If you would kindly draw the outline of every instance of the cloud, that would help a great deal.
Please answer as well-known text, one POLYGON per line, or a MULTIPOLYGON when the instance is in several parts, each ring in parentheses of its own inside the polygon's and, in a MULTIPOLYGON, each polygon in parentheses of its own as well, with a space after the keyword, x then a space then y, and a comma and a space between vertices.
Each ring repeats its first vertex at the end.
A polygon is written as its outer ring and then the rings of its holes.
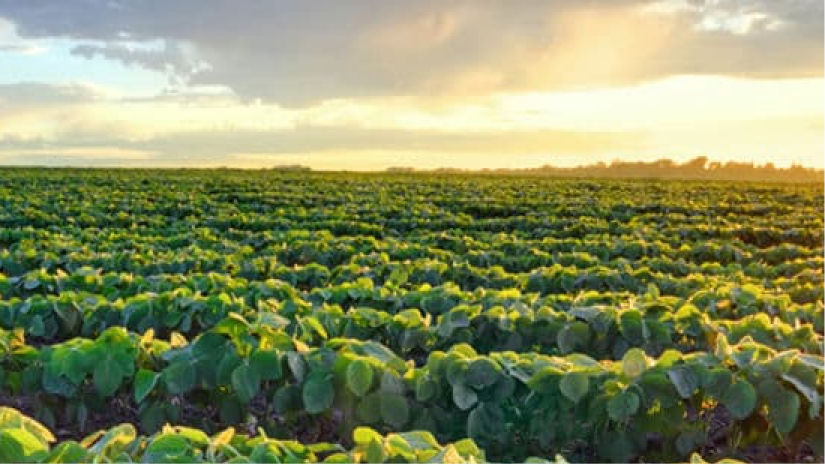
POLYGON ((157 166, 159 160, 154 153, 138 150, 125 149, 118 147, 92 146, 90 147, 66 148, 13 149, 7 150, 0 148, 0 162, 4 165, 29 166, 75 166, 80 165, 88 167, 104 167, 121 166, 142 167, 149 163, 157 166))
POLYGON ((725 74, 756 77, 820 76, 823 64, 823 6, 821 0, 662 0, 653 2, 646 0, 557 0, 520 2, 517 7, 508 2, 442 1, 391 2, 360 0, 341 2, 239 2, 228 0, 149 0, 138 2, 82 0, 0 0, 0 13, 15 23, 22 38, 64 37, 79 43, 74 52, 86 56, 101 56, 183 76, 188 84, 227 86, 242 97, 301 107, 326 99, 397 95, 466 97, 493 93, 555 90, 581 86, 616 86, 678 74, 725 74), (134 45, 160 43, 166 44, 159 50, 134 45))
POLYGON ((143 150, 129 149, 110 146, 89 146, 85 147, 61 148, 38 148, 7 150, 0 149, 0 159, 3 159, 4 153, 12 153, 9 156, 13 158, 35 158, 54 157, 60 159, 76 159, 87 160, 91 159, 112 160, 120 160, 124 159, 137 160, 144 160, 151 159, 155 154, 155 152, 143 150))
POLYGON ((202 155, 223 155, 236 152, 293 153, 315 153, 327 151, 358 150, 411 151, 455 153, 474 153, 485 152, 503 155, 517 155, 541 153, 585 154, 608 150, 631 150, 639 146, 641 139, 640 134, 626 133, 550 130, 529 130, 494 133, 446 133, 428 130, 330 128, 318 127, 300 127, 295 129, 277 132, 239 131, 174 133, 136 144, 140 147, 168 152, 198 153, 202 155))
POLYGON ((47 49, 44 47, 39 46, 30 44, 14 43, 10 44, 4 44, 0 43, 0 52, 15 53, 25 55, 34 55, 44 53, 47 49))
POLYGON ((193 74, 208 68, 206 63, 197 59, 192 48, 180 43, 175 43, 168 41, 163 41, 159 47, 147 47, 142 43, 121 43, 81 44, 74 46, 71 50, 71 54, 81 56, 90 59, 99 56, 112 60, 116 60, 128 65, 137 65, 149 70, 158 71, 166 74, 173 84, 185 84, 193 74))
MULTIPOLYGON (((50 84, 35 82, 21 82, 12 84, 0 84, 0 105, 5 106, 7 112, 12 106, 16 109, 21 106, 34 105, 57 105, 69 103, 94 101, 102 99, 106 96, 105 90, 92 84, 84 83, 50 84)), ((0 109, 0 114, 6 111, 0 109)))
POLYGON ((293 153, 311 153, 348 150, 420 151, 462 153, 490 152, 504 154, 560 153, 583 154, 609 150, 630 150, 638 147, 642 139, 641 134, 629 132, 597 132, 562 130, 526 130, 479 134, 470 132, 448 133, 429 130, 377 129, 362 129, 331 127, 303 127, 277 131, 265 131, 246 129, 207 130, 161 133, 148 138, 130 139, 117 134, 108 135, 100 131, 96 137, 88 137, 73 131, 50 137, 21 138, 12 136, 0 137, 0 149, 39 150, 60 147, 64 148, 120 146, 128 149, 163 153, 171 157, 192 156, 200 158, 220 157, 234 152, 293 153))
POLYGON ((695 28, 699 30, 725 32, 736 35, 745 35, 777 31, 788 26, 811 33, 822 30, 823 2, 807 0, 657 0, 645 7, 652 11, 669 14, 681 14, 686 13, 693 16, 695 28))
POLYGON ((46 52, 47 48, 39 44, 24 40, 17 35, 13 24, 1 17, 0 18, 0 53, 9 53, 25 55, 36 55, 46 52))
POLYGON ((681 76, 628 87, 586 91, 487 96, 460 102, 445 102, 428 98, 398 97, 329 100, 307 108, 287 108, 272 103, 248 102, 228 94, 169 95, 140 99, 119 99, 108 94, 106 90, 83 84, 68 85, 24 84, 0 85, 0 151, 20 158, 69 161, 66 149, 75 155, 73 163, 86 165, 82 150, 94 150, 94 164, 111 152, 111 158, 132 165, 250 165, 273 158, 295 160, 305 155, 319 168, 323 155, 330 155, 330 166, 342 166, 346 159, 358 160, 360 168, 390 165, 394 154, 424 161, 429 165, 491 166, 557 163, 560 156, 572 161, 567 164, 624 156, 646 157, 711 155, 716 159, 792 160, 814 166, 822 166, 822 79, 766 80, 681 76), (154 154, 125 161, 123 154, 110 151, 112 147, 154 154))
POLYGON ((458 167, 486 166, 511 167, 543 164, 565 159, 567 164, 575 164, 621 150, 631 151, 639 148, 644 138, 641 134, 538 130, 480 134, 425 131, 302 127, 291 130, 275 131, 233 130, 177 132, 162 134, 147 139, 131 140, 102 133, 95 138, 79 137, 63 134, 56 137, 27 139, 0 137, 0 164, 44 165, 213 167, 219 166, 262 167, 284 164, 303 164, 322 169, 381 169, 401 163, 427 167, 451 166, 458 167))
POLYGON ((133 165, 136 160, 152 164, 172 162, 194 165, 217 163, 237 153, 264 153, 268 155, 317 156, 321 153, 381 151, 389 153, 412 152, 468 155, 483 152, 514 157, 551 153, 583 154, 638 147, 640 136, 629 131, 623 133, 560 129, 538 125, 521 128, 503 122, 488 121, 485 129, 480 125, 496 111, 481 104, 455 107, 429 106, 421 102, 395 98, 361 101, 337 100, 306 109, 286 109, 273 104, 247 103, 227 95, 163 96, 157 98, 122 100, 101 97, 101 90, 82 85, 52 85, 27 83, 0 86, 0 141, 0 151, 20 159, 32 158, 51 164, 57 161, 85 162, 84 152, 88 150, 94 163, 106 157, 133 165), (124 152, 114 152, 112 146, 141 156, 124 156, 124 152))

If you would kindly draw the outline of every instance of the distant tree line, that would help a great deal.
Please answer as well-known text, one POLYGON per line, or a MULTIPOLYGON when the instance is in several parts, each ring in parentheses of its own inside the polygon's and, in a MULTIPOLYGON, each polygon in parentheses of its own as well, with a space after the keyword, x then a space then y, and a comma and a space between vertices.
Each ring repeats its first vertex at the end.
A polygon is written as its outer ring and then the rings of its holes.
MULTIPOLYGON (((821 170, 794 164, 786 168, 780 168, 769 162, 763 165, 757 165, 752 162, 724 162, 710 161, 706 156, 700 156, 681 164, 669 159, 662 159, 650 162, 633 162, 616 160, 609 163, 600 162, 593 164, 566 168, 547 165, 535 168, 513 169, 490 169, 470 170, 451 168, 439 168, 427 172, 446 173, 473 172, 497 174, 524 174, 555 177, 631 178, 695 179, 708 180, 731 180, 781 182, 815 182, 822 183, 825 173, 821 170)), ((386 170, 397 173, 418 171, 410 167, 393 167, 386 170)))
POLYGON ((271 170, 286 171, 311 171, 311 168, 309 167, 298 164, 288 164, 286 165, 277 165, 270 168, 271 170))

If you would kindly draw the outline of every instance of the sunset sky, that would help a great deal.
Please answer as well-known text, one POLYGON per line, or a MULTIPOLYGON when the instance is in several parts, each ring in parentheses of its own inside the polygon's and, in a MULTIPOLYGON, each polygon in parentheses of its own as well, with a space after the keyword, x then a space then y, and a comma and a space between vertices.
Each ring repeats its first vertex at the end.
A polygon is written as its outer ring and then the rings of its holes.
POLYGON ((649 161, 664 157, 680 161, 701 155, 718 160, 824 167, 823 0, 617 0, 469 1, 81 0, 0 0, 0 164, 108 166, 264 167, 297 163, 319 169, 383 169, 390 166, 484 168, 521 168, 548 164, 568 166, 618 159, 649 161))

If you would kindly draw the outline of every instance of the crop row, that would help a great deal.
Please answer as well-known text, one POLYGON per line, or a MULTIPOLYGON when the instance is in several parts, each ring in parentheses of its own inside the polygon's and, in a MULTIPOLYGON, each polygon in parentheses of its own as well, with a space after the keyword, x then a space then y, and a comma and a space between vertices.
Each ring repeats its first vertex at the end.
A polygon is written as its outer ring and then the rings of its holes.
MULTIPOLYGON (((739 265, 753 273, 780 276, 771 267, 795 261, 821 258, 822 242, 809 248, 788 243, 761 249, 740 242, 701 240, 693 241, 677 237, 664 241, 650 237, 638 238, 639 230, 632 235, 597 235, 592 238, 525 240, 511 233, 464 235, 458 231, 406 236, 402 239, 389 235, 380 240, 369 236, 336 236, 326 231, 291 230, 287 232, 266 231, 258 233, 235 230, 217 230, 202 227, 173 234, 141 235, 128 228, 115 234, 99 229, 74 231, 69 228, 54 230, 31 229, 28 234, 21 229, 5 229, 0 235, 8 250, 0 254, 0 269, 11 276, 42 268, 71 268, 108 263, 136 273, 157 259, 169 266, 178 261, 199 259, 202 267, 235 264, 263 257, 289 266, 314 262, 331 268, 348 264, 357 255, 386 254, 391 261, 433 259, 448 263, 465 261, 473 266, 500 266, 508 272, 526 272, 537 267, 559 264, 583 267, 608 264, 617 260, 654 262, 671 262, 674 272, 688 273, 703 268, 702 264, 739 265), (214 261, 218 256, 231 256, 228 262, 214 261)), ((145 234, 158 234, 157 230, 147 230, 145 234)))
MULTIPOLYGON (((134 426, 127 423, 93 433, 79 441, 67 440, 53 445, 56 440, 53 434, 42 424, 12 408, 0 407, 0 462, 84 463, 89 462, 144 462, 183 463, 206 462, 259 463, 339 463, 428 462, 459 463, 484 462, 484 454, 472 440, 467 439, 441 446, 429 431, 417 431, 382 435, 366 426, 353 430, 353 447, 348 450, 340 445, 322 442, 306 445, 294 440, 270 439, 262 429, 254 436, 241 434, 231 427, 211 436, 198 429, 182 426, 164 426, 162 430, 148 436, 139 436, 134 426)), ((531 462, 547 462, 534 458, 531 462)))
MULTIPOLYGON (((410 261, 392 261, 386 254, 353 255, 350 262, 330 268, 311 261, 306 265, 287 266, 268 256, 237 258, 212 252, 212 256, 208 253, 193 253, 190 260, 184 253, 169 261, 159 260, 154 255, 143 258, 130 254, 100 259, 79 259, 84 264, 68 266, 68 272, 55 260, 34 259, 31 265, 46 265, 23 273, 15 271, 16 265, 0 259, 0 267, 6 268, 8 283, 0 289, 8 297, 61 289, 97 292, 104 290, 104 281, 95 277, 96 269, 106 269, 107 285, 128 286, 137 281, 143 286, 160 284, 157 280, 171 274, 179 277, 194 274, 217 272, 230 276, 256 280, 275 278, 308 288, 338 284, 369 276, 378 286, 390 282, 397 285, 441 284, 452 281, 468 291, 481 286, 487 288, 526 288, 531 278, 540 273, 563 271, 577 278, 589 274, 597 275, 604 285, 633 287, 637 279, 677 282, 692 276, 702 275, 708 278, 757 283, 789 291, 798 300, 810 299, 802 289, 807 287, 822 288, 822 258, 798 259, 774 266, 752 263, 744 267, 738 264, 723 266, 717 263, 696 264, 657 258, 634 261, 618 260, 602 265, 584 252, 552 257, 553 265, 531 267, 531 271, 514 273, 492 264, 475 265, 456 261, 421 259, 410 261), (153 276, 153 283, 147 284, 139 279, 144 276, 153 276)), ((543 289, 559 292, 559 286, 543 289)), ((599 282, 589 282, 591 287, 599 282)), ((565 286, 572 287, 573 281, 565 286)))
POLYGON ((685 352, 709 349, 708 341, 723 332, 736 341, 747 335, 776 349, 796 348, 811 353, 822 353, 822 305, 791 305, 785 297, 768 294, 756 286, 725 286, 712 291, 698 291, 687 300, 660 295, 655 287, 642 296, 617 293, 583 292, 575 298, 522 294, 516 290, 463 292, 453 287, 422 287, 412 291, 394 294, 386 288, 376 289, 365 281, 310 292, 306 296, 283 281, 249 282, 242 279, 220 279, 215 276, 199 276, 186 280, 193 286, 110 301, 102 295, 64 290, 59 295, 35 296, 24 299, 0 300, 0 328, 24 328, 28 337, 38 340, 62 341, 76 336, 94 337, 107 328, 121 326, 140 333, 150 329, 165 337, 173 330, 190 337, 212 327, 232 312, 254 319, 261 310, 278 319, 290 334, 308 333, 307 343, 318 337, 303 327, 305 320, 315 320, 329 335, 378 340, 399 353, 424 352, 466 341, 482 352, 506 350, 558 353, 577 351, 596 357, 616 358, 631 346, 643 346, 651 356, 673 347, 685 352), (208 297, 192 289, 209 285, 208 297))
MULTIPOLYGON (((762 248, 787 243, 813 247, 820 246, 822 241, 821 221, 821 207, 804 207, 800 205, 792 210, 795 221, 784 221, 775 217, 750 214, 714 215, 710 212, 713 208, 687 210, 688 215, 653 212, 641 213, 626 211, 614 216, 600 208, 583 208, 573 205, 557 207, 551 204, 539 204, 532 210, 502 209, 499 214, 491 215, 477 212, 488 205, 477 204, 472 207, 475 211, 452 212, 442 206, 429 208, 401 197, 395 205, 388 207, 380 204, 350 208, 335 208, 321 201, 302 206, 290 202, 269 205, 271 198, 248 198, 250 211, 231 204, 220 204, 220 196, 211 201, 216 210, 210 215, 207 210, 211 207, 199 208, 195 205, 204 199, 190 198, 188 206, 170 200, 162 209, 149 210, 133 205, 138 198, 102 211, 99 205, 71 199, 73 204, 41 204, 35 209, 32 204, 18 205, 6 203, 4 207, 5 214, 0 214, 0 225, 10 228, 34 227, 48 229, 56 226, 82 229, 106 226, 123 228, 142 227, 146 230, 170 229, 169 218, 182 222, 189 221, 218 230, 269 231, 285 231, 294 229, 327 230, 336 235, 355 235, 382 236, 385 230, 406 234, 429 230, 438 232, 452 230, 467 233, 496 233, 517 231, 520 236, 532 238, 569 238, 607 234, 619 236, 641 233, 653 239, 677 237, 683 240, 736 240, 762 248), (708 218, 716 218, 713 225, 708 225, 708 218)), ((366 201, 375 202, 376 198, 368 194, 361 197, 366 201)))
POLYGON ((429 430, 445 441, 471 437, 493 456, 517 459, 563 450, 565 455, 627 461, 638 456, 647 459, 678 459, 715 442, 709 426, 722 409, 731 419, 728 428, 738 438, 722 444, 732 452, 747 443, 780 441, 794 446, 822 435, 823 358, 793 350, 777 351, 746 337, 731 346, 723 334, 717 334, 713 351, 686 354, 670 349, 653 359, 637 348, 628 349, 620 361, 597 361, 579 352, 562 357, 507 351, 480 355, 468 344, 456 344, 448 351, 432 351, 420 367, 405 361, 378 342, 334 337, 312 348, 287 333, 264 313, 254 323, 234 314, 190 341, 175 333, 169 341, 158 340, 150 330, 141 337, 114 326, 95 339, 78 339, 37 349, 24 343, 21 331, 5 332, 2 356, 3 388, 17 396, 36 397, 38 416, 47 423, 71 421, 82 425, 88 416, 117 397, 131 404, 146 431, 156 430, 164 423, 182 420, 181 401, 202 408, 200 427, 209 428, 210 423, 239 424, 251 418, 277 435, 322 420, 346 431, 367 423, 388 431, 429 430))
MULTIPOLYGON (((123 424, 104 430, 99 430, 79 441, 69 440, 57 443, 53 434, 42 424, 12 408, 0 407, 0 461, 24 463, 33 462, 56 463, 141 462, 188 463, 205 462, 250 463, 385 463, 437 463, 456 464, 485 462, 484 453, 470 438, 441 446, 428 431, 415 431, 382 435, 368 427, 357 427, 352 434, 353 446, 348 450, 339 444, 323 443, 303 444, 297 441, 271 438, 260 428, 255 436, 240 434, 232 426, 211 436, 196 428, 165 425, 163 429, 151 435, 139 435, 132 424, 123 424)), ((552 461, 534 457, 527 458, 524 462, 535 464, 567 464, 566 460, 558 453, 552 461)), ((708 464, 701 456, 695 452, 691 457, 690 464, 708 464)), ((715 464, 738 464, 742 461, 723 459, 715 464)))
POLYGON ((645 293, 652 284, 663 294, 688 298, 697 291, 727 287, 732 283, 755 289, 759 294, 780 292, 787 295, 781 306, 819 301, 823 287, 821 270, 796 275, 793 279, 750 279, 741 274, 718 276, 711 272, 692 273, 682 277, 644 267, 635 268, 629 265, 612 267, 597 266, 586 268, 556 265, 537 269, 528 274, 509 274, 498 268, 479 268, 468 265, 447 265, 439 262, 389 263, 379 256, 366 256, 357 262, 330 270, 318 264, 289 268, 262 261, 258 264, 265 269, 247 269, 242 273, 251 277, 234 277, 216 273, 160 274, 145 276, 121 272, 105 272, 91 268, 80 268, 69 274, 60 270, 53 274, 42 270, 15 277, 0 276, 0 295, 6 298, 56 294, 69 291, 104 295, 107 299, 125 298, 148 291, 163 292, 185 287, 202 293, 229 291, 240 293, 244 287, 275 279, 288 283, 310 299, 315 295, 334 295, 353 283, 368 282, 369 289, 384 288, 390 293, 397 294, 412 291, 424 285, 456 287, 466 292, 483 289, 536 293, 541 296, 570 294, 585 291, 627 292, 637 294, 645 293))

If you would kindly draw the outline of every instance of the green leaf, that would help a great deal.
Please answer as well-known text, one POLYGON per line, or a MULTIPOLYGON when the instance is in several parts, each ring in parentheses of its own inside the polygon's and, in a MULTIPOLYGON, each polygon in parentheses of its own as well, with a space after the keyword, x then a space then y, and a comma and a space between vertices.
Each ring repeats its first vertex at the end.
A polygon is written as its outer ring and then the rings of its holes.
POLYGON ((203 431, 199 429, 183 426, 175 426, 174 428, 175 432, 184 437, 192 443, 201 446, 206 446, 209 444, 210 440, 209 436, 203 431))
POLYGON ((580 372, 569 372, 562 377, 559 384, 560 389, 563 395, 575 403, 578 403, 587 393, 589 389, 589 377, 586 373, 580 372))
POLYGON ((365 453, 366 462, 373 463, 384 463, 386 456, 382 442, 382 440, 375 439, 366 446, 365 453))
POLYGON ((619 329, 622 335, 631 343, 637 345, 644 343, 644 332, 643 328, 644 324, 642 313, 636 309, 630 309, 620 314, 619 329))
POLYGON ((808 366, 822 371, 825 370, 825 360, 822 356, 811 354, 805 353, 797 355, 797 359, 802 363, 808 366))
POLYGON ((219 408, 219 417, 222 422, 227 423, 237 423, 241 421, 243 416, 243 406, 235 396, 228 396, 220 399, 219 408))
POLYGON ((622 359, 622 370, 625 375, 631 378, 635 378, 641 375, 647 368, 647 358, 645 352, 638 348, 632 348, 626 352, 622 359))
POLYGON ((401 437, 415 450, 420 450, 435 449, 439 447, 438 442, 431 432, 418 430, 420 431, 414 431, 397 434, 401 437))
POLYGON ((369 362, 361 359, 356 359, 347 366, 346 373, 346 382, 347 386, 355 395, 360 397, 365 395, 369 390, 372 384, 373 378, 373 370, 369 362))
POLYGON ((650 403, 657 399, 663 408, 668 409, 676 405, 681 399, 673 384, 664 373, 655 371, 648 371, 640 379, 639 384, 643 389, 646 400, 650 403))
POLYGON ((728 388, 729 388, 733 381, 733 377, 731 372, 726 368, 723 367, 719 368, 714 368, 709 371, 704 383, 705 393, 717 399, 721 399, 728 388))
POLYGON ((482 451, 473 440, 465 438, 457 441, 452 444, 447 446, 452 446, 459 455, 466 458, 473 457, 477 460, 483 460, 483 453, 482 451))
POLYGON ((398 434, 389 434, 386 439, 386 443, 389 454, 398 456, 408 461, 414 461, 416 458, 415 451, 409 443, 402 437, 398 434))
POLYGON ((439 452, 431 456, 426 462, 429 463, 459 463, 464 462, 461 456, 458 452, 453 444, 448 444, 442 448, 439 452))
POLYGON ((314 453, 326 453, 334 451, 337 452, 342 452, 346 450, 342 445, 338 444, 319 442, 320 443, 308 444, 305 447, 306 449, 314 453))
POLYGON ((465 376, 467 384, 473 388, 482 389, 494 384, 498 379, 500 368, 495 362, 485 357, 481 357, 472 361, 469 365, 465 376))
POLYGON ((192 389, 195 385, 196 379, 196 373, 195 368, 192 363, 184 359, 175 362, 166 367, 162 374, 167 390, 173 395, 177 395, 185 393, 192 389))
POLYGON ((354 429, 353 434, 353 438, 354 442, 358 445, 366 445, 375 440, 380 441, 384 439, 378 432, 373 429, 369 427, 359 426, 354 429))
POLYGON ((120 385, 124 375, 124 372, 120 364, 114 360, 107 357, 96 365, 93 374, 93 379, 95 388, 99 394, 105 397, 111 396, 117 389, 120 385))
POLYGON ((383 374, 381 379, 380 386, 381 392, 385 393, 396 394, 401 394, 405 391, 404 385, 400 377, 394 372, 389 370, 385 370, 383 374))
POLYGON ((617 430, 606 433, 598 442, 598 451, 600 456, 607 462, 630 462, 636 452, 634 443, 627 432, 623 430, 617 430))
POLYGON ((104 435, 94 442, 94 445, 88 448, 90 453, 95 454, 102 454, 111 457, 119 452, 124 447, 135 439, 137 435, 137 431, 133 425, 126 423, 111 428, 103 434, 104 435))
POLYGON ((500 376, 499 379, 493 388, 492 397, 492 401, 501 402, 505 401, 513 395, 516 387, 516 382, 513 377, 507 376, 500 376))
POLYGON ((309 374, 303 386, 302 393, 302 398, 306 411, 311 414, 317 414, 326 410, 332 406, 334 395, 334 390, 328 373, 317 371, 309 374))
POLYGON ((667 371, 667 375, 675 387, 680 396, 686 399, 691 397, 696 389, 699 385, 699 380, 694 372, 687 366, 677 366, 667 371))
POLYGON ((684 358, 684 354, 677 350, 673 349, 667 349, 660 355, 656 362, 656 366, 666 369, 671 368, 684 358))
POLYGON ((149 370, 144 369, 140 369, 136 374, 134 381, 134 398, 136 403, 141 403, 156 385, 160 376, 159 374, 149 370))
POLYGON ((261 379, 258 372, 247 364, 242 364, 233 371, 231 378, 232 387, 239 399, 243 403, 248 403, 259 392, 261 379))
POLYGON ((0 462, 35 462, 36 456, 48 452, 48 446, 39 440, 30 432, 21 428, 11 428, 7 429, 0 429, 0 462))
POLYGON ((274 380, 280 378, 282 374, 280 359, 276 351, 261 350, 257 350, 250 356, 250 367, 257 373, 261 380, 274 380))
POLYGON ((746 380, 740 379, 734 382, 727 390, 723 396, 722 403, 729 411, 734 418, 740 420, 749 416, 756 406, 756 401, 757 397, 755 388, 746 380))
POLYGON ((303 381, 306 374, 307 368, 306 363, 300 353, 291 351, 286 353, 287 360, 287 364, 296 380, 299 382, 303 381))
POLYGON ((195 357, 200 360, 214 360, 219 359, 224 352, 229 341, 222 335, 212 332, 206 332, 201 335, 193 342, 192 351, 195 357))
POLYGON ((565 357, 565 360, 570 363, 577 367, 588 368, 592 368, 603 369, 602 365, 596 360, 586 355, 579 353, 573 353, 565 357))
POLYGON ((180 462, 181 458, 185 458, 191 448, 189 443, 183 436, 168 434, 160 435, 153 439, 146 449, 143 456, 143 462, 180 462))
POLYGON ((777 392, 768 397, 768 418, 772 426, 778 431, 783 434, 787 434, 791 432, 796 424, 799 414, 800 404, 801 404, 799 396, 786 388, 780 387, 777 392))
POLYGON ((565 372, 553 366, 546 366, 536 372, 528 379, 527 384, 531 389, 539 393, 550 395, 554 394, 558 392, 558 384, 560 380, 565 374, 565 372))
POLYGON ((403 360, 396 355, 393 351, 381 344, 374 341, 367 341, 361 345, 360 349, 363 355, 370 356, 375 358, 388 367, 400 371, 405 369, 405 364, 403 360))
POLYGON ((590 322, 594 321, 598 316, 602 314, 602 309, 598 306, 577 306, 571 308, 567 311, 571 316, 590 322))
POLYGON ((420 402, 426 402, 436 394, 437 383, 426 374, 421 376, 416 380, 416 384, 415 389, 416 400, 420 402))
POLYGON ((811 381, 807 382, 803 379, 791 373, 787 374, 782 374, 782 378, 792 384, 810 403, 809 411, 809 415, 811 419, 817 417, 821 408, 823 399, 816 388, 816 376, 813 374, 811 381))
POLYGON ((402 395, 383 393, 380 399, 380 406, 381 416, 384 421, 398 430, 405 425, 409 419, 409 407, 407 401, 402 395))
POLYGON ((148 407, 142 408, 139 413, 140 425, 142 429, 148 432, 154 432, 160 429, 160 428, 166 421, 166 415, 164 405, 159 402, 149 403, 148 407))
POLYGON ((321 338, 326 339, 328 338, 328 334, 323 326, 318 320, 318 319, 312 316, 308 316, 301 319, 301 322, 304 323, 320 336, 321 338))
POLYGON ((20 427, 33 435, 38 440, 44 444, 50 443, 56 440, 54 436, 48 428, 39 422, 31 418, 24 415, 15 409, 4 407, 0 407, 0 428, 4 428, 4 426, 20 427))
POLYGON ((455 384, 452 393, 454 403, 462 410, 467 410, 477 403, 478 397, 475 391, 463 384, 455 384))
POLYGON ((227 351, 220 359, 217 365, 217 368, 215 374, 215 380, 218 385, 226 385, 231 383, 231 374, 242 362, 240 357, 232 351, 227 351))
POLYGON ((45 335, 45 325, 43 319, 40 315, 36 315, 31 319, 29 327, 27 331, 31 336, 39 337, 45 335))
MULTIPOLYGON (((47 392, 63 396, 68 398, 76 396, 76 392, 79 384, 72 383, 69 379, 61 375, 54 374, 51 369, 44 369, 42 377, 42 387, 47 392)), ((81 372, 81 378, 85 377, 85 372, 81 372)))
POLYGON ((692 451, 700 447, 706 440, 706 434, 700 430, 695 428, 689 428, 682 431, 675 440, 676 450, 683 455, 687 455, 692 451))
POLYGON ((373 392, 363 397, 356 408, 356 416, 362 423, 371 424, 377 423, 381 419, 380 408, 382 394, 378 392, 373 392))
MULTIPOLYGON (((698 453, 693 453, 691 454, 689 463, 692 464, 708 464, 708 462, 698 453)), ((721 462, 725 460, 720 461, 721 462)))
MULTIPOLYGON (((334 453, 327 456, 322 462, 326 464, 334 464, 338 463, 343 464, 348 464, 352 462, 352 459, 348 453, 338 452, 340 453, 334 453)), ((263 461, 257 460, 253 460, 253 462, 261 462, 263 461)), ((272 462, 277 462, 276 460, 272 462)))
POLYGON ((557 344, 562 353, 565 354, 575 351, 578 347, 586 345, 589 335, 589 329, 587 324, 577 321, 567 325, 558 332, 556 339, 557 344))
POLYGON ((248 457, 250 463, 277 463, 282 461, 278 457, 281 453, 276 444, 269 442, 261 442, 254 446, 248 457))
POLYGON ((73 463, 86 462, 87 458, 87 451, 78 442, 69 440, 69 441, 63 442, 56 446, 43 461, 47 463, 73 463))
POLYGON ((624 390, 609 400, 607 406, 608 413, 611 419, 618 422, 624 421, 636 413, 639 407, 640 403, 639 397, 633 392, 628 390, 624 390))
POLYGON ((480 403, 477 407, 472 410, 468 416, 467 421, 467 436, 480 442, 501 441, 508 435, 504 427, 505 420, 502 411, 498 405, 491 403, 480 403))
POLYGON ((297 386, 288 384, 277 389, 273 395, 272 400, 272 406, 274 411, 279 414, 285 414, 290 411, 298 409, 301 407, 301 389, 297 386))

